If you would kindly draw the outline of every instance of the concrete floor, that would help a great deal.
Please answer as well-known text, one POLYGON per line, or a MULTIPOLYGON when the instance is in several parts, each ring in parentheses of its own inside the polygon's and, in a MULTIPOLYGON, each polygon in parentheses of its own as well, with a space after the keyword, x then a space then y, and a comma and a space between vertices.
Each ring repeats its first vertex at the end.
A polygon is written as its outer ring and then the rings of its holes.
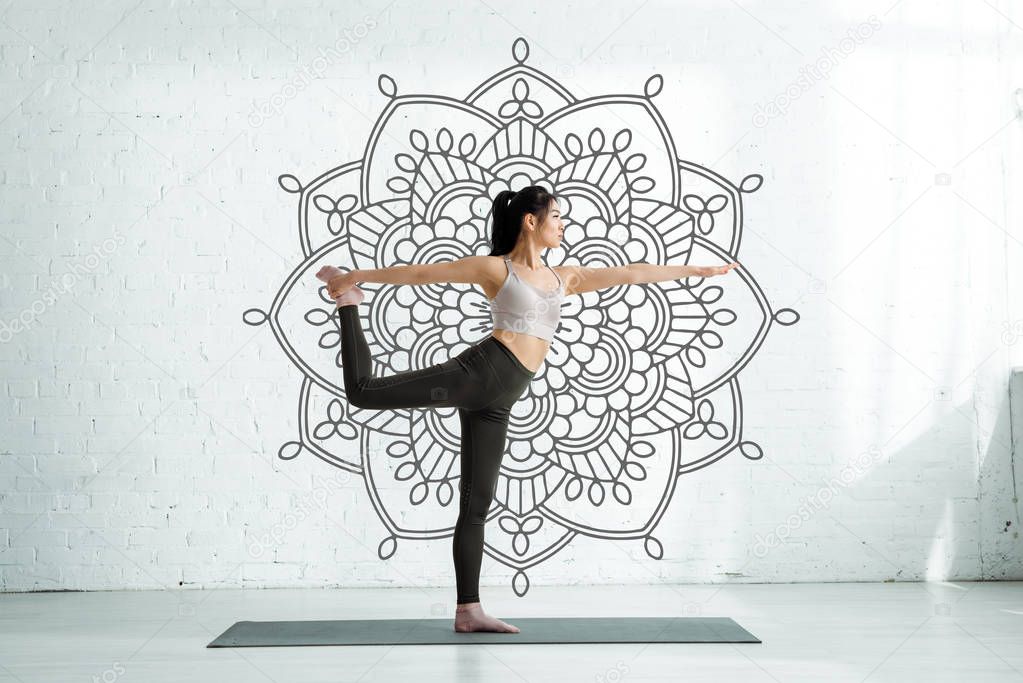
POLYGON ((762 640, 763 644, 604 644, 323 647, 206 649, 205 645, 238 620, 453 617, 451 589, 207 590, 120 592, 0 594, 0 683, 66 681, 140 682, 265 681, 314 683, 318 681, 583 681, 599 683, 638 681, 928 681, 1023 681, 1023 582, 973 583, 935 583, 532 587, 526 599, 514 598, 506 589, 482 587, 485 610, 513 624, 516 616, 729 616, 762 640))

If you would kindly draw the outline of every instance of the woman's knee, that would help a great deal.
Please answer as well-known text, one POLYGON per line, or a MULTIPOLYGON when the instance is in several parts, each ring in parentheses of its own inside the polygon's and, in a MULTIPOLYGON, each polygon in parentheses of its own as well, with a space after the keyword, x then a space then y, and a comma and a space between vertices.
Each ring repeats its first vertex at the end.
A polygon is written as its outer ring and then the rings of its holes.
POLYGON ((355 407, 364 408, 372 408, 376 407, 371 399, 371 392, 367 391, 367 385, 364 380, 360 380, 352 386, 345 385, 346 393, 349 403, 355 407))
POLYGON ((479 525, 483 525, 487 518, 493 499, 493 489, 486 491, 473 490, 469 496, 463 498, 464 505, 460 515, 467 523, 479 525))

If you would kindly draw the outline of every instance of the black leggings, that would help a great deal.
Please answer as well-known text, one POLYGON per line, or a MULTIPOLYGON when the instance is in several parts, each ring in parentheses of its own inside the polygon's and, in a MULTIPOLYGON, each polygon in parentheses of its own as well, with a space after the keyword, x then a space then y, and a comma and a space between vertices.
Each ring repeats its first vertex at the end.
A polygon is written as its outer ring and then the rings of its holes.
POLYGON ((386 409, 457 407, 461 424, 460 477, 460 505, 453 536, 453 554, 458 604, 479 602, 479 579, 484 543, 484 525, 496 488, 501 461, 504 453, 511 406, 520 398, 536 373, 523 365, 508 348, 491 336, 443 362, 424 368, 378 377, 372 376, 372 361, 356 305, 339 306, 343 379, 349 403, 359 408, 386 409))

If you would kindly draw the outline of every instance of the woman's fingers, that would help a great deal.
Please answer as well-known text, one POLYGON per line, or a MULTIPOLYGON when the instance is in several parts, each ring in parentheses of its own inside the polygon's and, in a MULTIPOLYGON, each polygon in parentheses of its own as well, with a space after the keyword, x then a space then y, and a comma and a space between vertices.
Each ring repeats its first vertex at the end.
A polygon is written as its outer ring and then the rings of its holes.
POLYGON ((343 294, 352 287, 353 283, 349 281, 348 273, 335 266, 328 265, 320 268, 316 273, 316 277, 325 282, 329 298, 335 299, 343 294))
POLYGON ((354 283, 350 282, 346 274, 343 273, 330 279, 327 286, 328 292, 330 297, 335 299, 343 294, 350 289, 354 283))
POLYGON ((726 274, 740 265, 737 261, 723 266, 712 266, 700 267, 698 274, 701 276, 710 276, 726 274))

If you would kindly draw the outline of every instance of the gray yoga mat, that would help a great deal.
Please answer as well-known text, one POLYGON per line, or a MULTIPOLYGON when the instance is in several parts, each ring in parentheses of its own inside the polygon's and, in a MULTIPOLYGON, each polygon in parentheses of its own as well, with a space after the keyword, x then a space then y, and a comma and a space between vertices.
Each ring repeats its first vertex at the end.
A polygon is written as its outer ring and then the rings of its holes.
POLYGON ((334 645, 400 645, 451 644, 622 643, 755 643, 762 642, 728 617, 628 617, 567 617, 563 618, 507 618, 522 631, 516 634, 483 632, 457 633, 453 631, 453 619, 382 619, 368 620, 238 621, 206 647, 256 647, 334 645))

